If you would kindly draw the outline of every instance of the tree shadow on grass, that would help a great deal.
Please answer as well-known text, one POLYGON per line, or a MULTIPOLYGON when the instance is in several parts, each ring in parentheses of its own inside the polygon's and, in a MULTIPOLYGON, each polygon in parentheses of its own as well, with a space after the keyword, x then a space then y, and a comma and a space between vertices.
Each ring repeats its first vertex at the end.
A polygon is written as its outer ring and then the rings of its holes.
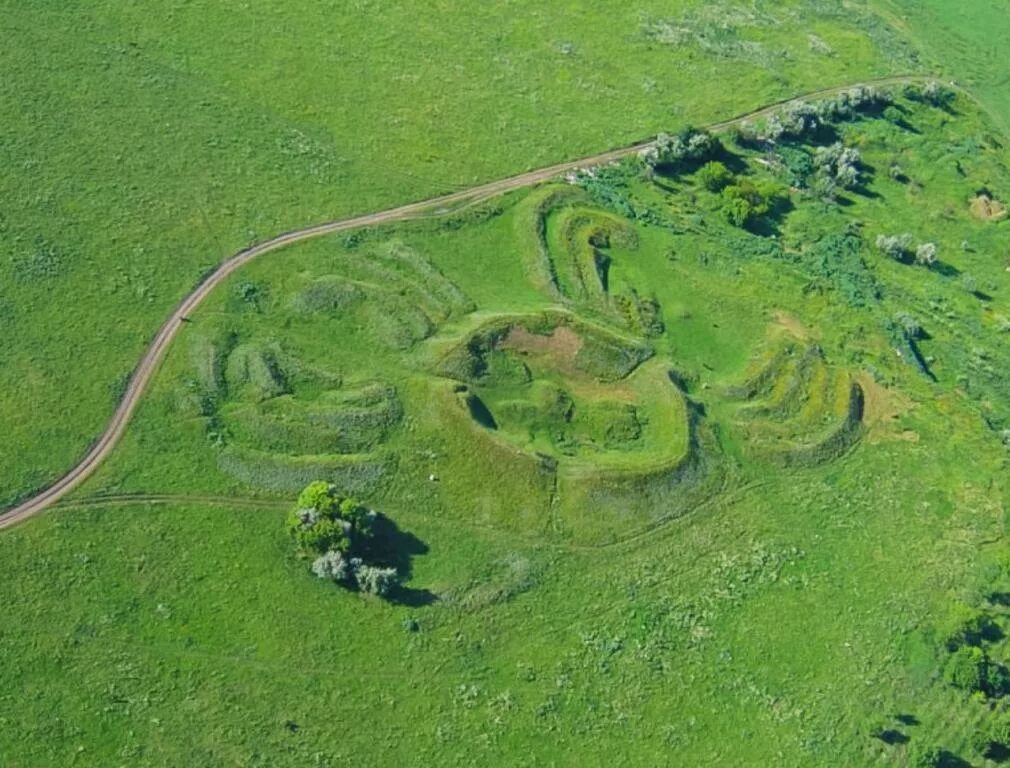
MULTIPOLYGON (((417 556, 429 553, 428 545, 412 533, 401 530, 393 520, 379 513, 374 523, 373 536, 364 554, 366 561, 380 566, 395 568, 402 582, 409 581, 413 574, 413 559, 417 556)), ((432 604, 437 600, 437 596, 428 590, 410 588, 401 583, 385 597, 390 602, 415 607, 419 607, 432 604)))
POLYGON ((1010 747, 997 743, 990 743, 986 748, 983 754, 984 758, 993 762, 1000 764, 1010 761, 1010 747))
POLYGON ((959 756, 947 750, 942 750, 937 765, 938 768, 972 768, 970 763, 959 756))
POLYGON ((896 729, 887 729, 877 733, 877 738, 889 745, 907 744, 910 740, 907 735, 896 729))
POLYGON ((942 261, 938 261, 929 267, 930 269, 945 277, 957 277, 961 275, 961 270, 950 264, 942 261))

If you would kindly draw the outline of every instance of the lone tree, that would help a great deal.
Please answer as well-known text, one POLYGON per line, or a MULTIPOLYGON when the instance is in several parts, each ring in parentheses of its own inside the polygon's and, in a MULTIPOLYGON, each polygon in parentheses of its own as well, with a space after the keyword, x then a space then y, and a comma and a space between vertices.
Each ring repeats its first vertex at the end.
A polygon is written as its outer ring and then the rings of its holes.
POLYGON ((854 148, 846 148, 840 141, 835 144, 817 149, 814 158, 814 164, 821 178, 829 184, 821 184, 832 191, 836 188, 849 189, 856 187, 860 181, 860 170, 861 156, 858 150, 854 148))
POLYGON ((921 243, 917 248, 915 256, 916 263, 927 267, 935 264, 937 260, 937 247, 935 243, 931 242, 921 243))
POLYGON ((288 516, 287 527, 301 557, 312 558, 311 571, 319 578, 328 579, 352 588, 379 595, 388 595, 399 582, 396 569, 366 562, 366 558, 373 549, 377 513, 369 509, 353 498, 340 495, 335 486, 324 481, 316 481, 307 486, 299 496, 295 507, 288 516))

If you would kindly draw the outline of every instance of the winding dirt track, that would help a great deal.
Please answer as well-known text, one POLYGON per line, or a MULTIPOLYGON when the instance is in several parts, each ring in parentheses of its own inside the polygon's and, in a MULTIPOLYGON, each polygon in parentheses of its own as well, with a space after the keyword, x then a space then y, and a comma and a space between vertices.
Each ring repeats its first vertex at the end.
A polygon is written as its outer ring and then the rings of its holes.
MULTIPOLYGON (((103 433, 77 465, 51 486, 0 515, 0 530, 17 524, 47 509, 89 477, 117 445, 169 346, 188 318, 218 285, 243 266, 257 257, 301 241, 343 231, 430 216, 446 215, 462 204, 471 204, 513 190, 531 186, 563 175, 576 169, 602 165, 633 155, 653 144, 655 139, 645 141, 592 156, 559 164, 441 196, 382 211, 330 222, 286 233, 242 251, 227 259, 180 303, 160 329, 135 370, 122 399, 103 433)), ((930 76, 902 75, 862 81, 813 91, 779 101, 737 117, 705 126, 707 130, 714 132, 724 131, 747 120, 760 118, 793 101, 827 97, 861 85, 888 86, 938 79, 930 76)))

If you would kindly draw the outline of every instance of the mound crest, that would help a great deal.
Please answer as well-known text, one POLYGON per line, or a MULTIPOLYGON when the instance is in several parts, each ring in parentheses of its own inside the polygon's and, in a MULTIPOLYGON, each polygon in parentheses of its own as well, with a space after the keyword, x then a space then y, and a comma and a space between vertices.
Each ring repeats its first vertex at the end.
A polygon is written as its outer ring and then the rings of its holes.
POLYGON ((305 366, 275 343, 239 343, 234 333, 219 339, 195 338, 191 344, 194 374, 176 402, 179 413, 205 418, 209 437, 221 448, 219 465, 224 472, 248 484, 272 490, 289 491, 320 477, 357 493, 372 490, 388 470, 390 457, 381 447, 400 423, 404 412, 395 389, 378 381, 345 386, 340 376, 305 366))
POLYGON ((472 312, 475 308, 473 302, 450 280, 420 253, 398 240, 377 245, 366 253, 337 251, 334 259, 341 272, 316 278, 296 292, 289 301, 289 307, 297 314, 305 316, 329 315, 355 320, 357 327, 370 329, 382 343, 395 350, 407 350, 430 336, 445 322, 472 312))
MULTIPOLYGON (((438 374, 454 383, 438 391, 445 427, 469 434, 475 449, 465 459, 475 476, 489 476, 507 469, 510 478, 527 477, 524 486, 537 490, 551 517, 541 523, 546 530, 585 543, 611 541, 684 511, 699 498, 699 488, 709 477, 700 409, 687 398, 663 362, 654 358, 652 349, 641 342, 558 311, 534 315, 497 317, 484 323, 446 350, 435 367, 438 374)), ((523 514, 512 514, 507 522, 521 524, 523 514)))
POLYGON ((530 196, 516 220, 529 276, 536 287, 551 297, 585 313, 593 314, 643 336, 658 336, 663 330, 658 303, 634 286, 622 264, 638 246, 637 233, 630 223, 621 217, 595 207, 582 191, 571 187, 547 187, 530 196))
POLYGON ((725 394, 741 403, 736 411, 736 425, 743 433, 747 450, 755 456, 788 466, 810 466, 831 461, 850 449, 860 438, 863 426, 864 394, 860 385, 846 372, 829 365, 819 345, 791 341, 759 356, 751 367, 751 373, 742 384, 729 388, 725 394))

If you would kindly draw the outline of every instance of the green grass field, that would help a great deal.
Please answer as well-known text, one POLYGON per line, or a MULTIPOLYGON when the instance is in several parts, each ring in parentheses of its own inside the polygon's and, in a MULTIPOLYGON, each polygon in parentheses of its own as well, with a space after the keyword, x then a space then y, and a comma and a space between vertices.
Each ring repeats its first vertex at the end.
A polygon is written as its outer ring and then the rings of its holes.
POLYGON ((1010 431, 1008 258, 1010 167, 1000 78, 983 67, 982 49, 998 43, 996 12, 881 2, 885 27, 866 11, 812 0, 778 4, 589 4, 399 8, 365 2, 282 11, 188 3, 155 14, 137 4, 10 8, 3 97, 18 106, 0 132, 8 160, 0 222, 3 340, 1 498, 17 499, 67 468, 102 428, 152 330, 207 269, 238 247, 300 224, 387 206, 736 113, 805 90, 887 73, 936 70, 971 89, 892 88, 884 101, 855 93, 853 108, 818 102, 721 133, 716 148, 650 167, 637 158, 421 220, 312 239, 257 260, 227 280, 185 324, 118 448, 91 479, 53 510, 0 535, 0 765, 259 766, 425 765, 990 766, 1005 764, 1010 746, 996 735, 1010 708, 1010 549, 1006 546, 1010 431), (390 537, 403 586, 385 601, 317 579, 295 552, 283 522, 302 486, 324 478, 396 523, 390 537), (950 670, 965 653, 985 654, 970 685, 950 670))

